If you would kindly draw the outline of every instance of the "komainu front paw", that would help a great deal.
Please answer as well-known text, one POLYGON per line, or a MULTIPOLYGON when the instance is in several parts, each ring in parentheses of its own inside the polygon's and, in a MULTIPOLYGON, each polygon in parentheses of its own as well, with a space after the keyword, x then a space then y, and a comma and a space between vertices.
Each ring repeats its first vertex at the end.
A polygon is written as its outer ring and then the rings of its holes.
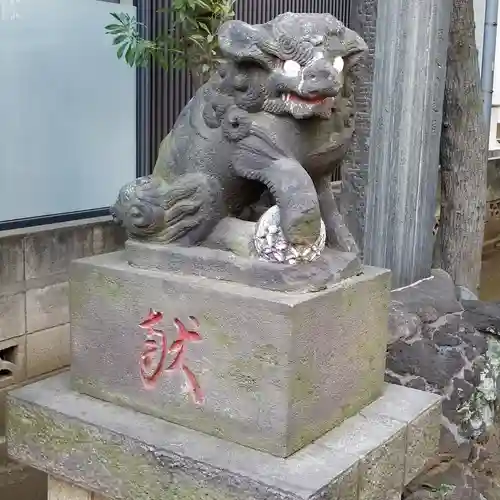
POLYGON ((309 210, 291 209, 291 211, 287 206, 288 210, 283 210, 281 214, 282 226, 283 231, 286 238, 292 245, 309 246, 313 245, 318 239, 321 233, 321 215, 319 207, 313 207, 309 210))

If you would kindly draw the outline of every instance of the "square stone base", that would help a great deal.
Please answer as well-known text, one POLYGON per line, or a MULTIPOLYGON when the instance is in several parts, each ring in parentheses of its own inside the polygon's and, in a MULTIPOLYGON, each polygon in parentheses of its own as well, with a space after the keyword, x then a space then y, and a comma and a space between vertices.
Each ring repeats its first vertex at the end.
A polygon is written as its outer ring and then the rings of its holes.
MULTIPOLYGON (((129 265, 122 252, 78 260, 72 267, 70 282, 71 298, 72 386, 76 391, 282 457, 290 455, 354 414, 379 396, 383 385, 388 324, 389 271, 365 267, 362 275, 343 280, 327 289, 312 293, 286 293, 196 276, 135 268, 129 265), (154 327, 164 330, 169 347, 177 337, 174 320, 198 331, 202 342, 186 342, 183 364, 191 370, 185 373, 180 365, 177 370, 164 371, 176 358, 175 352, 167 355, 154 388, 147 390, 141 377, 140 364, 145 342, 145 330, 138 327, 151 308, 163 313, 163 321, 154 327), (194 374, 204 396, 204 405, 196 405, 192 400, 186 373, 194 374)), ((160 366, 160 355, 153 362, 160 366)))
POLYGON ((68 375, 63 374, 13 392, 8 397, 8 452, 12 458, 87 491, 97 493, 109 499, 124 500, 206 499, 211 500, 385 500, 399 497, 404 486, 422 470, 427 460, 436 455, 440 432, 441 399, 431 394, 397 386, 386 385, 382 396, 358 414, 287 459, 280 458, 173 424, 159 419, 73 392, 70 388, 68 375))

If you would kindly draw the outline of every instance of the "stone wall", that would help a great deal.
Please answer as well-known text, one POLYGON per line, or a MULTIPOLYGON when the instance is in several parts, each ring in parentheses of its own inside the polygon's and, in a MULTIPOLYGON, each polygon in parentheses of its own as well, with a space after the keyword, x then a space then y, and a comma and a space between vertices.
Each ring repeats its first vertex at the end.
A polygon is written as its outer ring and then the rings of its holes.
POLYGON ((69 326, 68 265, 73 259, 114 251, 123 245, 124 234, 107 217, 19 230, 0 232, 0 499, 46 500, 46 475, 7 461, 5 445, 5 399, 7 391, 46 376, 69 365, 70 359, 69 326))
POLYGON ((402 499, 407 500, 500 500, 500 462, 498 454, 500 431, 500 304, 483 302, 476 300, 458 300, 454 284, 450 276, 441 270, 434 270, 430 278, 392 292, 389 320, 390 339, 387 358, 386 381, 443 396, 441 437, 439 453, 429 465, 428 470, 411 484, 402 499))

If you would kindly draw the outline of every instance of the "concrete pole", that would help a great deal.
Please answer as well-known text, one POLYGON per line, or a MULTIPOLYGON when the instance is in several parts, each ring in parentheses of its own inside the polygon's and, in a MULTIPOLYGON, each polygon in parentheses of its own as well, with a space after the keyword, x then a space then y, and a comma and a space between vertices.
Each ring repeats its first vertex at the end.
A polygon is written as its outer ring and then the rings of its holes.
POLYGON ((497 34, 498 6, 498 0, 486 0, 482 56, 481 77, 481 84, 483 96, 483 108, 486 124, 486 129, 489 145, 489 140, 491 121, 492 100, 493 94, 494 74, 497 34))
POLYGON ((433 230, 437 195, 440 133, 441 129, 449 27, 452 0, 391 0, 378 3, 377 35, 372 109, 368 184, 366 188, 366 222, 364 252, 366 264, 389 268, 393 271, 393 288, 401 287, 430 276, 433 252, 433 230))

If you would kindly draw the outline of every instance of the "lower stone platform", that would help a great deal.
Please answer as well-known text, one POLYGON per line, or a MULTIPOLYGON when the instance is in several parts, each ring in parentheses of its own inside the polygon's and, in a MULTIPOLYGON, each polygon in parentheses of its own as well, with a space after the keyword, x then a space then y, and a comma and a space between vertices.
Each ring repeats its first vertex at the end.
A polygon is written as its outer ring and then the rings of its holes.
POLYGON ((114 500, 163 500, 167 499, 250 500, 394 500, 399 499, 404 486, 420 473, 427 461, 436 454, 440 433, 441 403, 439 398, 431 394, 398 386, 386 385, 382 396, 362 411, 316 441, 286 459, 277 457, 173 424, 160 419, 71 391, 68 374, 62 374, 12 392, 8 400, 8 451, 11 458, 41 470, 84 491, 92 492, 114 500))

